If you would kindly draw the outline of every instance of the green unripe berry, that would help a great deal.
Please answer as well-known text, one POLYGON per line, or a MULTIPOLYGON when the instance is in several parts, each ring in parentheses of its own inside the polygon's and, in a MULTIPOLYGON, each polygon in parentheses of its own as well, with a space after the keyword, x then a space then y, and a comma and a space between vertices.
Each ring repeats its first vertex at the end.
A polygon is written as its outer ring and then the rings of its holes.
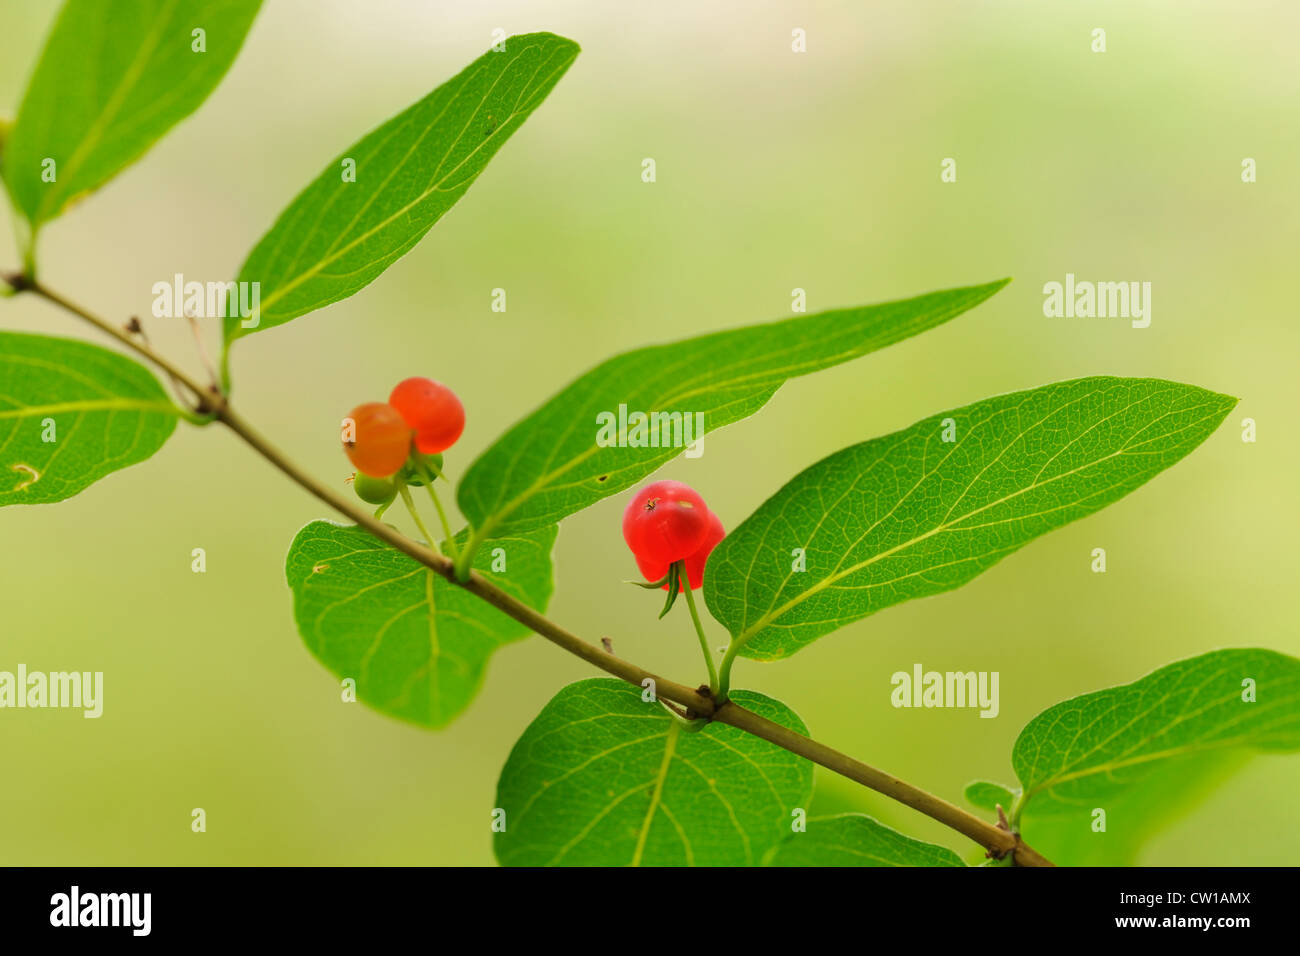
POLYGON ((421 462, 429 466, 427 471, 436 478, 436 473, 442 469, 443 461, 443 454, 435 454, 425 455, 413 450, 411 458, 402 470, 402 477, 407 484, 412 486, 421 487, 425 485, 424 469, 420 467, 421 462))
POLYGON ((397 487, 395 481, 391 478, 377 478, 358 472, 354 477, 353 488, 358 497, 365 502, 376 505, 382 505, 387 504, 393 500, 397 493, 397 487))

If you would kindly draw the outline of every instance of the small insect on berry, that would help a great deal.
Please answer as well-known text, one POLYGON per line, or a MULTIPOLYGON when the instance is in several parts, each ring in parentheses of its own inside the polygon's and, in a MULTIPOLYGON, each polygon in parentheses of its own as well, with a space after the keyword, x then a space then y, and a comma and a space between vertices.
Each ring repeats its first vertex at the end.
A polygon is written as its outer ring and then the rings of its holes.
POLYGON ((413 377, 400 382, 392 391, 389 402, 402 416, 415 434, 415 445, 418 451, 427 455, 440 453, 451 447, 462 434, 465 423, 464 407, 456 395, 446 386, 427 378, 413 377))
POLYGON ((665 565, 686 558, 700 548, 708 532, 710 512, 698 493, 681 482, 666 480, 653 483, 640 490, 625 509, 622 528, 626 543, 637 557, 665 565))
POLYGON ((378 505, 384 505, 394 500, 397 493, 397 484, 392 478, 375 478, 358 471, 352 483, 354 491, 360 499, 368 503, 378 505))
POLYGON ((344 449, 355 468, 360 472, 373 478, 387 478, 401 469, 410 455, 411 441, 411 430, 401 415, 393 408, 385 403, 369 402, 356 407, 344 421, 343 438, 344 449))
MULTIPOLYGON (((708 557, 716 546, 727 534, 719 518, 710 511, 708 518, 708 527, 704 541, 698 549, 683 560, 690 590, 697 591, 702 587, 705 567, 708 557)), ((655 561, 637 554, 636 563, 648 582, 655 582, 664 579, 669 569, 669 562, 655 561)), ((668 584, 664 583, 663 589, 668 590, 668 584)), ((679 594, 682 587, 679 581, 679 594)))

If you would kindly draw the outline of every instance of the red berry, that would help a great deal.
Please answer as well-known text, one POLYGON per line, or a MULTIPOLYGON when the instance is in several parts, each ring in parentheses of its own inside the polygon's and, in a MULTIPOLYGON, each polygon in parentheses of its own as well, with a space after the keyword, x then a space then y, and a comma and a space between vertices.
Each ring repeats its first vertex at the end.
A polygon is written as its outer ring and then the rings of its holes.
MULTIPOLYGON (((726 532, 719 518, 710 511, 706 536, 701 547, 684 559, 689 585, 692 590, 699 590, 702 586, 706 562, 713 549, 725 536, 726 532)), ((663 579, 668 572, 669 562, 657 562, 638 555, 636 559, 638 567, 647 580, 651 582, 663 579)), ((662 589, 667 590, 669 585, 664 584, 662 589)))
POLYGON ((416 434, 415 440, 416 448, 424 454, 438 454, 452 446, 462 434, 465 422, 464 407, 456 395, 444 385, 426 378, 413 377, 400 382, 392 391, 389 402, 402 416, 416 434))
POLYGON ((355 408, 344 422, 344 449, 356 470, 375 478, 386 478, 400 470, 409 457, 411 444, 411 430, 401 415, 388 404, 370 401, 355 408))
POLYGON ((708 531, 709 511, 703 500, 693 489, 677 481, 658 481, 641 489, 627 506, 623 519, 623 536, 634 555, 659 563, 667 564, 687 557, 701 546, 708 531))

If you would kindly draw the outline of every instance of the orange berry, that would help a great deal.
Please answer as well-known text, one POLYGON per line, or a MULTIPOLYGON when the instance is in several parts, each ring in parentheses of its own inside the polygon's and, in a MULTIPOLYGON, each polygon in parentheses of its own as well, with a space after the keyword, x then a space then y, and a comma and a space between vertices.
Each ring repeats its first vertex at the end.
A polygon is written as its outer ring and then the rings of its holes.
POLYGON ((381 402, 369 402, 356 407, 343 422, 343 441, 344 449, 355 468, 364 474, 376 478, 386 478, 400 470, 410 456, 411 442, 411 429, 398 411, 389 405, 381 402))

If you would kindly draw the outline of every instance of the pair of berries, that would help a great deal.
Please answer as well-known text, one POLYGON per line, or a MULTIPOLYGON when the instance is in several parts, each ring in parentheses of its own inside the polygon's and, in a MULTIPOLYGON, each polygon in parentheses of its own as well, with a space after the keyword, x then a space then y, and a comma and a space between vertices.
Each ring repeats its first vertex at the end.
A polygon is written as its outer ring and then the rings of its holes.
POLYGON ((349 414, 351 426, 344 434, 344 450, 359 474, 376 479, 386 479, 400 471, 412 457, 413 452, 425 455, 439 454, 454 444, 463 432, 465 421, 464 408, 457 396, 446 386, 426 378, 413 377, 400 382, 393 390, 387 403, 371 402, 360 405, 349 414))
POLYGON ((697 590, 701 587, 707 558, 726 533, 721 521, 708 508, 700 495, 688 486, 677 481, 665 480, 650 484, 639 491, 625 509, 623 520, 623 535, 643 575, 652 583, 668 578, 671 565, 681 561, 690 589, 697 590))

